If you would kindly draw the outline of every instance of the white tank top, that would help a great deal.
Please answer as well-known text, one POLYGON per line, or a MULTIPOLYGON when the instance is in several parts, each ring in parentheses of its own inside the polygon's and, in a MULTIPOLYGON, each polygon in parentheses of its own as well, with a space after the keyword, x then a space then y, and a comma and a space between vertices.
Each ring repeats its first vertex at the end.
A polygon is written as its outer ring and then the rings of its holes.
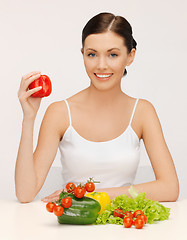
POLYGON ((138 100, 136 99, 130 121, 128 126, 122 134, 114 139, 102 142, 98 142, 90 141, 86 139, 79 135, 72 125, 70 109, 67 100, 65 100, 68 110, 70 125, 66 130, 64 134, 62 139, 59 144, 59 149, 61 154, 62 172, 63 182, 64 180, 63 189, 68 182, 72 182, 77 185, 80 183, 86 183, 89 178, 92 177, 97 181, 100 181, 100 183, 95 183, 96 189, 101 188, 107 188, 116 187, 127 186, 131 185, 135 177, 137 170, 140 158, 140 142, 138 137, 134 130, 132 129, 131 124, 138 100))

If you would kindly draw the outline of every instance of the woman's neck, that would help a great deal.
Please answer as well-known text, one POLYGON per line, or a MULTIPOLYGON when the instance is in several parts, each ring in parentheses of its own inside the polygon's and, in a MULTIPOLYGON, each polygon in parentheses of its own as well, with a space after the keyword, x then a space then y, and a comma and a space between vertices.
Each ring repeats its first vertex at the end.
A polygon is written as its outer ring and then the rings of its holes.
POLYGON ((87 102, 93 106, 98 107, 105 107, 114 105, 122 99, 123 96, 123 99, 126 95, 121 89, 120 87, 113 88, 105 90, 101 90, 96 88, 95 86, 91 85, 87 88, 87 94, 86 99, 87 97, 87 102))

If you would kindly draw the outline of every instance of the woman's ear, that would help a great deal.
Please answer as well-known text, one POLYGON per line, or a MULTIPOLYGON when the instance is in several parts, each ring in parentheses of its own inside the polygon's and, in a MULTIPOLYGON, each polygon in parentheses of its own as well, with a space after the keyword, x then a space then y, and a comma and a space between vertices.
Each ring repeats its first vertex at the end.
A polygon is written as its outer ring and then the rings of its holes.
POLYGON ((81 52, 83 55, 83 48, 81 48, 81 52))
POLYGON ((128 55, 128 57, 127 66, 128 66, 132 63, 135 57, 136 50, 134 47, 128 55))

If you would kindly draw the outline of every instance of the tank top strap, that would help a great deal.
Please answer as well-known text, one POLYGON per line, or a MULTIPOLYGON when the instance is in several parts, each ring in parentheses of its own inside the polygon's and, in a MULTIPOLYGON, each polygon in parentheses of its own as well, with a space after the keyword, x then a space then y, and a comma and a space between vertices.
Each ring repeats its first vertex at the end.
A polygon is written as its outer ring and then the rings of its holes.
POLYGON ((66 99, 64 100, 67 106, 69 118, 70 126, 72 123, 71 118, 71 114, 69 105, 66 99))
POLYGON ((134 106, 133 110, 129 124, 130 126, 135 112, 135 111, 139 98, 137 98, 135 103, 134 106))

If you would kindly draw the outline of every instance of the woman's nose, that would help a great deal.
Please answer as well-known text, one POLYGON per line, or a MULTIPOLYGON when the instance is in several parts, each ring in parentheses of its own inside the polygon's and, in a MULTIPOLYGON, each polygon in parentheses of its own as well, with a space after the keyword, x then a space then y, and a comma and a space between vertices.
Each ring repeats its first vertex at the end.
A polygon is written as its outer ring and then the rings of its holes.
POLYGON ((99 57, 101 58, 98 58, 97 68, 100 69, 107 69, 107 63, 105 58, 103 57, 99 57))

